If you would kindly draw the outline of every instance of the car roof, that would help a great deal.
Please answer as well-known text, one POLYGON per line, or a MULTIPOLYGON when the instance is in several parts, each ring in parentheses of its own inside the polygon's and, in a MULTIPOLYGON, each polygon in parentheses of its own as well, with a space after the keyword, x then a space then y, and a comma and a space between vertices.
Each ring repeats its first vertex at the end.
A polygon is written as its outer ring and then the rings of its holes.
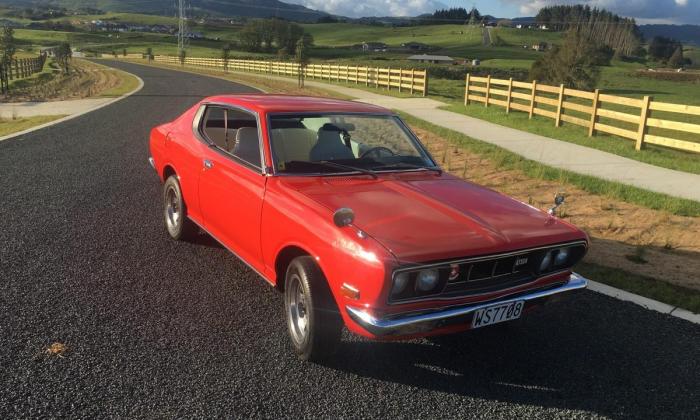
POLYGON ((340 112, 381 114, 392 115, 393 112, 385 108, 374 105, 359 102, 319 97, 272 94, 236 94, 234 95, 219 95, 206 98, 202 103, 211 102, 222 103, 239 106, 262 113, 305 112, 340 112))

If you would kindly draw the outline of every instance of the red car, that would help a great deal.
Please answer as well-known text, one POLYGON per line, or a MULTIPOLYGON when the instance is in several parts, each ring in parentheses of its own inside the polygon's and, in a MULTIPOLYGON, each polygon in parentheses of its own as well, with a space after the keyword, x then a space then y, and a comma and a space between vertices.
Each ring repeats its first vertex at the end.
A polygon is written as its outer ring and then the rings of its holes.
POLYGON ((444 172, 404 122, 389 110, 367 104, 323 98, 251 94, 210 97, 197 104, 175 120, 152 129, 150 140, 151 163, 163 182, 164 219, 170 237, 181 240, 205 230, 283 294, 289 333, 294 349, 303 359, 323 359, 338 341, 343 324, 354 333, 376 339, 396 339, 451 333, 515 319, 557 294, 584 288, 587 280, 572 272, 572 266, 586 254, 588 242, 586 234, 554 215, 444 172))

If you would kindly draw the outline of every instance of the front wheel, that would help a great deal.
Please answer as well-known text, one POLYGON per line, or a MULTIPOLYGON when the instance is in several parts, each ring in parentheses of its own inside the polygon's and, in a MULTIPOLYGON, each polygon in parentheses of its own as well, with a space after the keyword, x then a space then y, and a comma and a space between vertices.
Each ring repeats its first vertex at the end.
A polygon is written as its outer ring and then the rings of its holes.
POLYGON ((324 276, 311 257, 303 256, 295 259, 291 262, 286 272, 284 297, 285 311, 290 338, 295 351, 301 359, 318 362, 328 358, 332 353, 339 341, 342 328, 342 321, 324 276))
POLYGON ((187 219, 186 208, 178 180, 175 175, 171 175, 164 183, 163 197, 164 203, 164 216, 166 228, 170 236, 176 240, 185 240, 190 239, 195 236, 197 229, 193 222, 187 219))

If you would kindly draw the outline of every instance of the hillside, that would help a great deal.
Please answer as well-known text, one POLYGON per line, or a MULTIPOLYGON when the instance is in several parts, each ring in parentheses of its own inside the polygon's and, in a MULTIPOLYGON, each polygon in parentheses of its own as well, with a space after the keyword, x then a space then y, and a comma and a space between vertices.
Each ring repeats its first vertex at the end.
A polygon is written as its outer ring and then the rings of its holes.
POLYGON ((661 36, 673 38, 685 43, 691 43, 700 46, 700 25, 676 25, 654 24, 652 25, 640 25, 640 29, 646 39, 650 40, 655 36, 661 36))
MULTIPOLYGON (((277 0, 187 0, 191 7, 190 15, 231 16, 260 17, 283 17, 290 20, 306 22, 313 22, 328 14, 297 5, 285 3, 277 0)), ((169 16, 174 15, 176 0, 25 0, 2 0, 7 5, 21 7, 37 7, 48 3, 73 10, 86 7, 96 8, 105 11, 156 14, 169 16)))

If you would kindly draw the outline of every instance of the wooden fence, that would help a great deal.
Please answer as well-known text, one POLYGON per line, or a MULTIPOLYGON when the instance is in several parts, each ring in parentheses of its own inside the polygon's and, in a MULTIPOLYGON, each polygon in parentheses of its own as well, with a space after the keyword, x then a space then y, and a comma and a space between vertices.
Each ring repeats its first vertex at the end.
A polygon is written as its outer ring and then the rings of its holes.
POLYGON ((46 56, 42 54, 35 58, 18 59, 3 63, 0 62, 0 93, 7 93, 9 90, 9 82, 13 80, 25 78, 42 71, 45 62, 46 56))
MULTIPOLYGON (((304 70, 304 78, 352 83, 377 88, 382 88, 426 96, 428 88, 428 76, 425 70, 352 66, 347 66, 319 64, 308 64, 304 70)), ((187 57, 185 61, 185 65, 219 70, 252 72, 286 76, 299 76, 299 64, 292 62, 282 62, 274 61, 229 59, 225 63, 223 59, 187 57)), ((155 56, 153 61, 171 64, 181 64, 179 58, 175 56, 155 56)))
POLYGON ((641 150, 646 143, 687 151, 700 153, 700 124, 657 118, 653 111, 663 112, 663 116, 670 117, 678 116, 687 120, 700 116, 700 106, 684 105, 655 101, 649 95, 639 99, 605 94, 597 90, 593 92, 566 88, 564 85, 553 86, 531 82, 523 82, 485 77, 477 77, 467 74, 464 101, 465 105, 474 102, 482 103, 487 107, 493 105, 504 107, 506 113, 515 110, 528 113, 531 119, 535 114, 553 119, 556 127, 560 126, 562 122, 578 125, 587 128, 589 136, 593 137, 597 131, 621 137, 635 142, 637 150, 641 150), (685 137, 697 141, 691 141, 675 138, 681 133, 685 137), (649 133, 650 128, 654 129, 654 134, 649 133))

